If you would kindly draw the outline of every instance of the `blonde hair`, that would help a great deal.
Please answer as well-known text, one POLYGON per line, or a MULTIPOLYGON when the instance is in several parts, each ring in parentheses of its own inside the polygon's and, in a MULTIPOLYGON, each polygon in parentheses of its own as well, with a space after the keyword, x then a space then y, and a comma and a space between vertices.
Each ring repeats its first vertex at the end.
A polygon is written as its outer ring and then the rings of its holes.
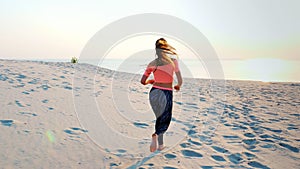
POLYGON ((162 58, 163 59, 169 63, 171 63, 175 68, 175 66, 172 60, 167 54, 176 55, 178 58, 176 51, 175 51, 176 49, 167 43, 167 41, 163 38, 161 38, 157 40, 155 44, 156 54, 158 58, 157 59, 156 66, 163 64, 162 58))

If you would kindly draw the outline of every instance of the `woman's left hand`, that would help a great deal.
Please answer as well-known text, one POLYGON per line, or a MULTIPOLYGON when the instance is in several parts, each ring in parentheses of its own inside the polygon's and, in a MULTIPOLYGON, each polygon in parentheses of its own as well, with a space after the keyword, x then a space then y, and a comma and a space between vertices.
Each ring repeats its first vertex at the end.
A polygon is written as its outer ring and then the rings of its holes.
POLYGON ((147 80, 146 83, 147 84, 152 84, 156 81, 152 79, 151 80, 147 80))

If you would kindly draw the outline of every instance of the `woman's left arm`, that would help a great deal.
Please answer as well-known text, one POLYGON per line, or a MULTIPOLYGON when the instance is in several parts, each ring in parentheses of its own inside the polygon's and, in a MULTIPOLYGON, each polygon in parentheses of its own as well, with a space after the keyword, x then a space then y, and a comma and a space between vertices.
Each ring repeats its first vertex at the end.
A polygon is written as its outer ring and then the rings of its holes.
POLYGON ((152 80, 147 80, 148 76, 144 75, 143 75, 141 79, 141 84, 145 85, 149 84, 153 84, 155 81, 151 79, 152 80))
POLYGON ((151 79, 152 80, 147 80, 149 76, 152 72, 153 71, 153 67, 152 66, 151 67, 152 63, 153 62, 149 63, 142 77, 140 83, 141 81, 141 84, 145 85, 149 84, 153 84, 155 81, 151 79))

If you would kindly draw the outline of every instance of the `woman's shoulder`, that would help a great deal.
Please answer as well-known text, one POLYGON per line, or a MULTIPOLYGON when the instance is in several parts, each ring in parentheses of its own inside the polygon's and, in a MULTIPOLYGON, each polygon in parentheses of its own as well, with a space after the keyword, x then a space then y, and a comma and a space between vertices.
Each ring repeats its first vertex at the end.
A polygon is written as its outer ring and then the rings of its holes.
POLYGON ((148 64, 148 67, 153 66, 155 66, 157 61, 155 60, 157 59, 153 60, 148 64))
MULTIPOLYGON (((158 58, 157 58, 153 60, 148 64, 148 67, 155 66, 161 66, 170 64, 170 62, 166 61, 158 61, 158 58)), ((176 58, 171 58, 172 62, 175 62, 173 63, 177 62, 177 59, 176 58)))
POLYGON ((171 59, 173 62, 177 62, 179 61, 175 58, 171 58, 171 59))

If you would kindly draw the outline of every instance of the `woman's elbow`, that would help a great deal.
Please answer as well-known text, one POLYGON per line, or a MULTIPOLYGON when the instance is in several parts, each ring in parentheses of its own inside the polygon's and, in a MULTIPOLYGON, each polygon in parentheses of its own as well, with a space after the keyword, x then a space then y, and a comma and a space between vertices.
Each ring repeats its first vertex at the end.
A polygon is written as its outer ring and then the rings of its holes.
POLYGON ((146 85, 146 81, 148 77, 144 75, 143 75, 140 82, 141 84, 146 85))
POLYGON ((181 85, 182 85, 183 81, 183 79, 180 72, 178 72, 176 73, 178 84, 181 85))
POLYGON ((146 81, 143 77, 140 82, 142 85, 146 85, 146 81))

